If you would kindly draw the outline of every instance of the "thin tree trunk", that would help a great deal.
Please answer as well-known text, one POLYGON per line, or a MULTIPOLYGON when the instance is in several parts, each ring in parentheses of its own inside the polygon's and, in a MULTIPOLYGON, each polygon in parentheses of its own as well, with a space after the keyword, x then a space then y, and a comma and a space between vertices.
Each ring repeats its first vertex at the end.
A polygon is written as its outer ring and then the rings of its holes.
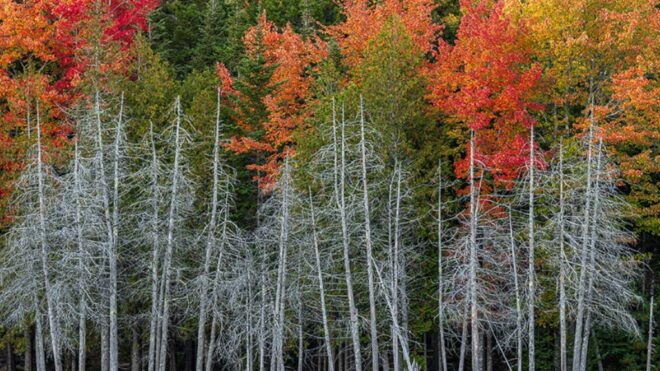
POLYGON ((365 136, 365 123, 363 97, 360 95, 360 114, 361 154, 362 172, 363 194, 364 222, 367 259, 368 289, 370 313, 370 324, 372 363, 372 371, 379 371, 379 353, 375 299, 373 269, 373 261, 371 231, 370 212, 367 173, 366 149, 365 136))
POLYGON ((218 297, 218 292, 217 291, 220 284, 220 271, 223 259, 224 249, 227 237, 227 229, 229 210, 229 194, 226 190, 223 208, 223 214, 222 231, 218 257, 216 262, 214 282, 211 295, 212 299, 212 306, 211 304, 212 314, 211 333, 210 335, 206 358, 206 371, 211 371, 212 369, 215 350, 216 334, 216 330, 219 320, 216 309, 218 297))
POLYGON ((107 371, 109 368, 109 355, 108 332, 108 327, 104 322, 101 326, 101 371, 107 371))
POLYGON ((131 343, 131 371, 140 371, 140 364, 141 366, 140 357, 140 348, 139 333, 135 327, 131 329, 132 336, 131 343))
MULTIPOLYGON (((41 312, 38 308, 38 303, 37 308, 35 314, 35 347, 36 369, 38 371, 46 371, 45 350, 43 335, 43 329, 41 316, 41 312)), ((35 296, 35 302, 36 300, 36 294, 35 296)))
POLYGON ((580 351, 582 347, 582 337, 584 320, 586 285, 586 277, 587 271, 586 269, 588 253, 588 236, 591 207, 591 195, 592 159, 594 119, 594 95, 593 90, 590 94, 590 121, 588 138, 587 171, 586 190, 585 194, 586 196, 582 230, 581 253, 580 261, 582 269, 580 271, 577 306, 575 334, 573 350, 573 371, 579 371, 580 361, 580 351))
POLYGON ((649 313, 648 335, 647 346, 647 354, 646 367, 646 371, 651 371, 653 354, 653 337, 654 319, 653 314, 654 316, 654 301, 653 288, 654 282, 651 282, 651 293, 649 313))
POLYGON ((23 371, 33 371, 33 360, 34 344, 33 340, 32 327, 26 324, 24 327, 24 336, 26 344, 24 354, 24 364, 23 371))
POLYGON ((593 339, 594 343, 594 347, 596 354, 597 362, 597 366, 599 371, 604 371, 603 362, 602 363, 602 358, 597 340, 597 339, 594 332, 592 328, 591 332, 591 336, 593 339))
POLYGON ((154 371, 157 364, 158 366, 157 358, 159 354, 157 340, 159 337, 159 314, 158 269, 160 252, 159 243, 159 198, 158 175, 159 172, 157 155, 153 130, 153 124, 150 124, 150 134, 152 161, 151 167, 152 197, 152 249, 151 276, 151 311, 149 337, 148 362, 148 371, 154 371))
POLYGON ((84 371, 86 367, 86 315, 87 309, 84 277, 83 274, 85 267, 85 254, 83 242, 83 236, 81 214, 81 202, 80 198, 82 198, 80 180, 80 156, 78 142, 76 140, 74 151, 74 173, 75 203, 76 207, 75 218, 76 235, 79 255, 80 253, 79 262, 80 278, 78 283, 80 292, 79 307, 79 324, 78 365, 79 371, 84 371))
POLYGON ((528 337, 528 352, 529 370, 535 370, 535 323, 534 319, 535 311, 535 255, 534 216, 534 162, 534 126, 532 125, 530 129, 529 170, 529 190, 528 231, 529 233, 528 238, 529 242, 528 251, 528 337))
POLYGON ((479 325, 477 299, 477 266, 478 262, 477 258, 476 233, 477 233, 476 218, 477 206, 475 205, 476 199, 476 189, 474 183, 474 157, 475 135, 474 130, 471 130, 470 147, 470 167, 469 171, 470 197, 470 227, 469 282, 470 312, 471 331, 472 359, 472 370, 480 370, 479 357, 480 352, 479 335, 479 325))
POLYGON ((41 138, 41 129, 39 105, 37 102, 37 161, 38 181, 39 203, 39 226, 41 253, 42 274, 44 282, 46 301, 47 299, 47 312, 48 316, 54 364, 56 371, 62 371, 62 367, 60 350, 59 325, 57 318, 55 299, 53 297, 53 293, 50 280, 50 272, 48 263, 48 259, 49 248, 47 240, 46 220, 45 189, 43 175, 44 170, 43 168, 41 138))
POLYGON ((209 223, 204 265, 204 272, 202 278, 202 285, 200 295, 200 302, 197 340, 196 371, 202 371, 203 367, 205 339, 205 327, 207 311, 208 276, 214 243, 216 225, 219 181, 219 158, 220 116, 221 92, 218 87, 217 94, 217 98, 216 117, 214 135, 213 164, 213 181, 210 222, 209 223))
POLYGON ((7 365, 6 370, 9 371, 16 371, 16 365, 14 353, 13 346, 11 342, 6 342, 6 357, 7 365))
MULTIPOLYGON (((599 217, 600 195, 599 186, 600 180, 602 153, 602 138, 600 138, 597 153, 597 157, 596 174, 593 189, 594 195, 591 232, 589 249, 588 278, 588 283, 586 295, 586 304, 590 303, 593 295, 594 273, 596 268, 595 257, 596 243, 598 239, 597 230, 597 222, 599 217)), ((586 312, 587 319, 585 323, 583 334, 580 366, 580 370, 585 370, 588 356, 588 344, 591 331, 591 308, 587 307, 586 312)))
POLYGON ((324 334, 324 340, 328 362, 328 371, 334 371, 334 357, 331 342, 325 296, 325 289, 322 270, 316 225, 316 221, 311 189, 309 191, 309 201, 312 225, 312 229, 313 241, 316 265, 317 275, 319 283, 320 300, 324 334))
POLYGON ((510 209, 509 212, 509 233, 513 274, 516 305, 516 333, 517 369, 518 371, 522 371, 522 354, 523 350, 522 341, 523 343, 522 334, 523 329, 522 326, 522 314, 520 292, 518 279, 517 264, 515 242, 513 232, 512 214, 510 209))
POLYGON ((563 154, 563 136, 560 137, 559 158, 559 176, 560 196, 559 227, 560 263, 559 286, 559 297, 560 343, 560 371, 567 371, 567 335, 566 312, 566 292, 565 288, 566 270, 565 264, 567 259, 565 251, 564 238, 564 218, 565 208, 563 154))
POLYGON ((493 371, 493 336, 490 332, 489 334, 488 332, 486 340, 487 341, 486 346, 486 360, 487 366, 486 370, 489 371, 493 371))
POLYGON ((460 343, 459 358, 459 364, 458 371, 463 371, 465 366, 465 358, 467 338, 468 328, 468 303, 465 304, 462 325, 462 330, 460 343))
POLYGON ((348 227, 346 217, 346 211, 344 191, 345 171, 345 147, 343 107, 342 108, 341 139, 341 147, 340 151, 341 161, 341 166, 338 162, 338 151, 339 147, 337 143, 335 107, 333 98, 333 127, 334 153, 334 180, 335 198, 338 205, 342 230, 343 257, 344 263, 344 271, 346 283, 350 316, 350 322, 351 336, 354 353, 356 371, 362 371, 362 364, 359 333, 358 313, 354 298, 350 260, 348 234, 348 227))
POLYGON ((442 265, 443 243, 442 204, 442 188, 443 186, 441 162, 438 165, 438 214, 437 221, 438 255, 438 306, 439 328, 439 347, 440 355, 439 359, 441 371, 447 371, 447 365, 444 332, 444 310, 443 295, 444 291, 443 282, 443 267, 442 265))
POLYGON ((170 268, 174 245, 174 237, 175 219, 178 185, 180 153, 180 140, 181 110, 180 97, 177 97, 175 103, 177 116, 176 120, 175 137, 175 157, 173 167, 171 191, 171 201, 168 220, 168 228, 166 250, 163 266, 163 276, 164 291, 162 299, 163 306, 161 330, 159 370, 165 371, 166 355, 168 346, 169 306, 169 301, 171 273, 170 268))
POLYGON ((109 258, 111 287, 109 300, 110 304, 110 371, 117 371, 119 367, 118 331, 117 312, 117 278, 118 240, 119 218, 119 169, 120 145, 122 138, 122 127, 124 99, 124 95, 122 91, 120 99, 120 109, 116 133, 113 167, 114 167, 113 186, 112 231, 113 236, 111 241, 109 258))
POLYGON ((279 242, 278 277, 276 290, 274 314, 273 339, 273 343, 271 355, 272 359, 271 366, 271 370, 284 371, 284 357, 283 353, 284 331, 284 318, 286 294, 286 278, 288 251, 289 196, 289 170, 288 163, 289 159, 288 154, 285 159, 283 195, 282 204, 281 228, 279 242))

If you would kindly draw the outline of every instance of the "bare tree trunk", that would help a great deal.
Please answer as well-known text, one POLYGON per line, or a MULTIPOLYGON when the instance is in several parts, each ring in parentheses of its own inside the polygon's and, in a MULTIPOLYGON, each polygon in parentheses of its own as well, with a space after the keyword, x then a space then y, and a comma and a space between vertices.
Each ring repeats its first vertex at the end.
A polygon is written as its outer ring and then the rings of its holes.
POLYGON ((563 148, 563 136, 560 137, 559 158, 559 173, 560 179, 559 181, 560 191, 559 230, 560 260, 559 289, 559 303, 560 337, 560 371, 567 371, 567 335, 566 312, 566 292, 565 288, 566 270, 566 263, 567 259, 565 251, 564 238, 565 229, 564 220, 565 207, 564 190, 563 148))
POLYGON ((86 317, 87 309, 84 277, 82 273, 85 268, 85 253, 83 243, 83 236, 81 214, 81 201, 80 168, 80 155, 77 140, 75 144, 74 165, 74 180, 76 212, 75 213, 75 223, 78 252, 80 254, 79 261, 80 278, 78 283, 80 292, 79 307, 79 322, 78 367, 80 371, 84 371, 86 367, 86 317))
POLYGON ((165 371, 166 355, 168 346, 169 308, 169 301, 171 273, 170 267, 173 252, 176 205, 179 173, 180 149, 181 103, 180 105, 180 97, 177 97, 175 105, 177 115, 175 133, 175 157, 173 167, 171 191, 171 201, 168 220, 168 230, 167 237, 166 252, 163 264, 163 280, 164 290, 162 300, 163 306, 161 330, 160 348, 159 371, 165 371))
POLYGON ((486 340, 487 341, 486 346, 486 360, 487 366, 486 370, 489 371, 493 371, 493 336, 490 332, 489 334, 488 332, 486 340))
POLYGON ((590 93, 590 122, 588 140, 586 195, 584 214, 583 219, 580 263, 582 267, 580 271, 577 306, 575 334, 573 353, 573 371, 579 371, 580 361, 580 351, 582 347, 582 339, 585 307, 586 281, 587 270, 586 269, 588 253, 588 237, 591 206, 591 190, 593 138, 594 120, 594 94, 592 90, 590 93))
POLYGON ((529 176, 529 191, 528 230, 529 234, 528 237, 529 241, 528 252, 528 352, 529 370, 535 370, 535 323, 534 319, 535 309, 535 255, 534 216, 534 151, 534 126, 532 125, 530 129, 529 176))
POLYGON ((203 369, 205 334, 205 327, 207 310, 208 277, 214 242, 216 225, 219 181, 219 162, 220 118, 221 90, 218 87, 217 94, 217 98, 216 117, 214 135, 213 164, 213 179, 211 209, 210 221, 209 223, 204 265, 204 272, 202 278, 202 285, 200 295, 200 303, 197 337, 196 371, 202 371, 203 369))
POLYGON ((108 332, 108 328, 105 322, 101 324, 101 330, 100 328, 101 334, 101 371, 107 371, 109 368, 109 355, 108 332))
POLYGON ((310 188, 309 193, 309 201, 311 217, 313 241, 316 265, 317 275, 319 282, 319 286, 321 310, 324 333, 324 340, 328 362, 328 371, 334 371, 334 357, 331 342, 325 296, 325 289, 322 270, 316 225, 316 220, 312 196, 310 188))
POLYGON ((47 241, 46 218, 46 210, 44 188, 42 152, 41 139, 41 129, 39 105, 37 102, 37 162, 38 180, 39 202, 39 228, 40 237, 42 273, 44 282, 46 301, 47 299, 47 312, 48 316, 54 364, 56 371, 62 371, 61 355, 60 350, 60 342, 59 325, 56 310, 56 305, 51 285, 48 261, 49 246, 47 241))
POLYGON ((438 212, 437 223, 438 255, 438 306, 439 328, 439 346, 440 354, 439 361, 441 365, 441 371, 447 371, 447 365, 444 332, 444 311, 443 294, 444 290, 443 283, 443 263, 442 259, 443 249, 443 235, 442 212, 442 190, 443 184, 441 162, 438 165, 438 212))
POLYGON ((117 314, 117 265, 118 247, 119 211, 119 169, 120 145, 122 138, 122 127, 124 99, 124 95, 122 91, 120 99, 120 109, 116 133, 114 156, 113 197, 112 220, 112 235, 109 258, 111 287, 110 294, 110 313, 109 317, 110 323, 110 371, 117 371, 119 367, 118 331, 117 314))
POLYGON ((284 331, 284 318, 286 295, 286 277, 288 254, 289 192, 289 158, 287 153, 285 160, 284 177, 281 224, 279 243, 278 276, 275 300, 273 333, 271 358, 272 356, 271 370, 284 371, 284 358, 283 353, 284 331))
POLYGON ((206 358, 206 371, 212 371, 213 359, 215 351, 216 331, 219 320, 217 312, 215 309, 217 305, 218 295, 217 290, 220 283, 220 271, 223 260, 223 256, 227 235, 227 229, 229 210, 229 192, 225 193, 223 209, 222 231, 218 257, 216 262, 214 282, 211 295, 212 299, 212 303, 211 307, 213 311, 212 316, 211 331, 206 358))
POLYGON ((9 371, 16 371, 16 365, 14 353, 13 346, 11 342, 6 342, 6 359, 7 365, 6 370, 9 371))
POLYGON ((471 130, 470 145, 470 167, 469 171, 470 197, 470 227, 469 282, 470 312, 471 331, 472 359, 472 370, 480 370, 479 357, 480 352, 479 335, 479 325, 477 299, 477 268, 478 262, 477 258, 476 233, 477 233, 476 218, 477 206, 475 205, 476 199, 476 189, 474 183, 474 157, 475 135, 474 130, 471 130))
POLYGON ((467 315, 468 309, 468 303, 465 304, 462 325, 462 330, 460 343, 459 358, 459 364, 458 371, 463 371, 465 366, 465 358, 467 338, 468 328, 468 319, 467 315))
MULTIPOLYGON (((588 269, 588 283, 586 295, 586 303, 591 303, 593 292, 594 272, 596 268, 595 257, 596 243, 598 238, 597 233, 597 222, 599 217, 600 197, 600 193, 599 189, 600 185, 601 161, 602 157, 602 138, 600 138, 597 153, 597 160, 595 181, 593 186, 594 194, 592 217, 592 223, 589 250, 589 264, 583 269, 588 269)), ((591 333, 591 308, 586 307, 586 319, 583 334, 580 366, 580 370, 586 370, 586 366, 587 362, 589 337, 591 333)))
POLYGON ((651 295, 650 301, 648 333, 647 350, 646 371, 651 371, 652 362, 653 354, 653 338, 654 316, 653 318, 654 310, 654 296, 653 291, 654 283, 652 280, 651 285, 651 295))
POLYGON ((33 371, 33 359, 34 345, 33 340, 32 327, 26 324, 24 327, 24 336, 26 344, 24 354, 24 364, 23 371, 33 371))
POLYGON ((373 261, 371 231, 370 212, 366 160, 366 148, 364 126, 365 126, 363 96, 360 96, 360 119, 361 147, 362 178, 363 188, 363 203, 365 223, 365 236, 367 259, 368 289, 369 293, 370 321, 371 346, 372 358, 372 371, 379 371, 379 352, 377 328, 377 323, 374 286, 373 267, 373 261))
POLYGON ((158 349, 157 339, 159 339, 159 322, 160 312, 159 314, 158 269, 160 252, 159 243, 159 197, 158 176, 159 172, 157 155, 153 130, 153 124, 150 124, 150 136, 152 157, 151 172, 152 192, 151 196, 152 200, 151 204, 152 208, 152 251, 151 274, 151 311, 149 337, 148 362, 148 371, 154 371, 156 366, 158 365, 157 358, 159 354, 158 349))
POLYGON ((38 301, 36 301, 36 293, 35 296, 35 300, 37 307, 35 314, 35 347, 36 369, 38 371, 46 371, 45 350, 43 335, 43 329, 41 316, 41 312, 38 307, 38 301))
POLYGON ((140 357, 140 348, 139 333, 134 326, 131 330, 132 335, 131 344, 131 371, 140 371, 140 364, 141 366, 140 357))
POLYGON ((346 217, 346 211, 344 191, 345 169, 345 147, 343 107, 342 108, 341 139, 341 150, 337 144, 335 108, 333 98, 333 125, 334 155, 334 180, 335 198, 339 209, 342 232, 343 255, 345 276, 346 283, 350 316, 350 322, 351 336, 354 353, 356 371, 362 371, 362 364, 359 335, 358 313, 354 298, 350 260, 348 234, 348 227, 346 217), (340 149, 341 165, 339 164, 338 155, 340 149))
POLYGON ((509 210, 509 231, 511 255, 512 266, 513 270, 514 286, 516 302, 516 332, 517 370, 522 371, 522 354, 523 350, 522 341, 523 343, 522 334, 523 329, 522 324, 522 313, 519 284, 518 279, 516 250, 513 232, 513 227, 511 210, 509 210))

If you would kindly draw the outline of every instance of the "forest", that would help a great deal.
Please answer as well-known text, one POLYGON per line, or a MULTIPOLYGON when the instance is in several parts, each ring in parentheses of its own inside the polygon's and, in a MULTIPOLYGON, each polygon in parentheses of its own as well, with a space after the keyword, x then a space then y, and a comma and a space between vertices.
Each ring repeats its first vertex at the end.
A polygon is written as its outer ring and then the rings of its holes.
POLYGON ((311 370, 326 371, 660 370, 655 274, 660 270, 660 42, 660 2, 643 0, 0 0, 0 369, 10 371, 121 371, 311 370))

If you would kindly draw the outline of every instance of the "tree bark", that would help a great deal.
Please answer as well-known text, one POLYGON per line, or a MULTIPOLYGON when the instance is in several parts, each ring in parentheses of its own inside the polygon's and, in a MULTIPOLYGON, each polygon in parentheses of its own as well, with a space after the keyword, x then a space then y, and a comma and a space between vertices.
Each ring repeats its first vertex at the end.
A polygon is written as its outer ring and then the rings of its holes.
POLYGON ((355 303, 352 280, 349 249, 348 232, 348 227, 346 217, 346 211, 344 191, 345 171, 345 147, 344 124, 344 112, 342 106, 341 139, 341 147, 340 149, 337 142, 336 125, 336 113, 333 98, 333 128, 334 154, 334 180, 335 197, 339 211, 342 230, 342 239, 345 281, 346 280, 350 319, 350 324, 351 336, 355 360, 355 365, 356 371, 362 371, 362 363, 359 334, 358 312, 355 303), (338 156, 342 157, 339 165, 338 156))
POLYGON ((208 233, 206 247, 204 266, 204 272, 202 278, 202 285, 200 295, 200 303, 197 339, 196 371, 202 371, 203 367, 205 338, 205 330, 207 310, 208 278, 213 248, 215 241, 215 236, 217 213, 219 177, 220 115, 221 92, 218 87, 217 94, 216 119, 215 123, 212 173, 213 179, 210 221, 208 227, 208 233))
POLYGON ((375 299, 373 268, 373 258, 371 232, 370 209, 367 174, 366 148, 365 137, 365 123, 363 97, 360 95, 360 128, 361 140, 360 144, 361 150, 362 179, 363 189, 363 203, 365 236, 367 259, 368 291, 369 296, 370 318, 370 326, 372 361, 372 371, 379 371, 379 353, 375 299))

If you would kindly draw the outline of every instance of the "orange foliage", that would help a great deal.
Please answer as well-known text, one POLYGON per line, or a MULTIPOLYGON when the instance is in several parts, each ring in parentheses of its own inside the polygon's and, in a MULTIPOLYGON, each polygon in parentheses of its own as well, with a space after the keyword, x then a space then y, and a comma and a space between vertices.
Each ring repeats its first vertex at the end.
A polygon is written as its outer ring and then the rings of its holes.
POLYGON ((344 0, 343 5, 343 12, 346 18, 345 22, 325 28, 328 35, 336 39, 347 64, 351 67, 357 66, 363 58, 368 45, 381 31, 386 21, 392 17, 396 16, 400 18, 405 30, 413 42, 416 54, 431 52, 442 26, 432 22, 432 11, 435 6, 433 0, 385 0, 372 5, 369 0, 344 0))
MULTIPOLYGON (((266 158, 264 163, 252 164, 247 167, 263 175, 258 180, 263 187, 271 186, 278 175, 278 164, 286 153, 293 154, 292 143, 293 133, 303 126, 308 113, 306 108, 310 98, 309 94, 311 81, 309 69, 327 55, 325 45, 318 39, 305 40, 293 31, 289 24, 280 32, 272 22, 268 21, 264 13, 259 19, 259 24, 249 29, 244 37, 247 55, 254 58, 258 48, 257 33, 259 29, 263 38, 264 57, 267 65, 274 67, 268 86, 273 91, 262 99, 268 113, 268 120, 258 128, 250 127, 238 116, 237 121, 249 135, 233 137, 228 146, 235 153, 246 153, 252 151, 264 153, 266 158), (257 138, 250 134, 258 131, 263 133, 257 138)), ((219 75, 226 79, 227 73, 219 69, 219 75)), ((236 98, 241 99, 240 95, 236 98)))

